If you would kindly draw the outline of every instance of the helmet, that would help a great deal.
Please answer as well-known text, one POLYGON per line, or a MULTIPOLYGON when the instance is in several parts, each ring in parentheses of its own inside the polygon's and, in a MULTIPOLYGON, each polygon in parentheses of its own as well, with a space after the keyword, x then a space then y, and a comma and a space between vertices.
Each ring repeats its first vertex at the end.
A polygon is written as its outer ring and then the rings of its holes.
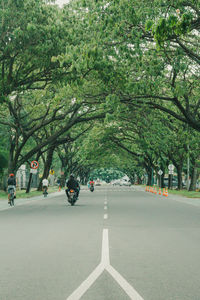
POLYGON ((14 177, 14 174, 12 173, 8 175, 11 177, 14 177))

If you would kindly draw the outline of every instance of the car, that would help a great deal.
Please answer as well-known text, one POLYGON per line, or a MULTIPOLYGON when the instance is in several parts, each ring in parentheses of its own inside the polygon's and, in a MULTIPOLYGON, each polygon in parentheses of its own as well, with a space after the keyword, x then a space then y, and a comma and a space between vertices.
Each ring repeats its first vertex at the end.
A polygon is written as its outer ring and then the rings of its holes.
POLYGON ((120 186, 131 186, 131 182, 127 181, 121 181, 120 184, 120 186))
MULTIPOLYGON (((174 187, 178 187, 178 182, 176 178, 172 178, 172 186, 174 187)), ((164 184, 167 188, 168 186, 168 178, 164 178, 164 184)), ((183 182, 183 188, 185 186, 183 182)))
POLYGON ((114 185, 120 185, 120 181, 119 180, 117 180, 111 183, 114 185))

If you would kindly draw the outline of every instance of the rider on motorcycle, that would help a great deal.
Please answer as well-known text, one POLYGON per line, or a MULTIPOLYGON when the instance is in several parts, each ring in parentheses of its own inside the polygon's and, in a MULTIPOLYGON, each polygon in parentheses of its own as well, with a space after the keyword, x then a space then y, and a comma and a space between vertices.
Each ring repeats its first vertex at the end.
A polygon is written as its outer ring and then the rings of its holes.
POLYGON ((15 177, 13 173, 12 172, 9 176, 8 181, 7 179, 8 189, 8 204, 10 204, 10 190, 13 189, 14 191, 14 198, 16 198, 16 181, 15 177))
POLYGON ((89 183, 89 188, 92 193, 94 190, 94 182, 92 178, 89 183))
POLYGON ((69 198, 69 193, 70 189, 72 189, 76 192, 77 196, 77 200, 78 199, 80 188, 80 186, 77 180, 75 179, 73 174, 71 174, 69 178, 66 182, 67 189, 65 190, 68 198, 69 198))
POLYGON ((92 178, 89 183, 91 188, 91 186, 94 186, 94 182, 92 178))

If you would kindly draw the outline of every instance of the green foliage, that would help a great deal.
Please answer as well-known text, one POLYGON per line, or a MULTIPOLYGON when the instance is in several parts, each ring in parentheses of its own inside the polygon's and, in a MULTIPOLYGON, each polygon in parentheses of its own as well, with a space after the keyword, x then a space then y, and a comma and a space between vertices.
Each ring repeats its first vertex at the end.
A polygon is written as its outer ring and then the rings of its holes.
POLYGON ((112 180, 119 179, 126 175, 126 174, 119 170, 112 168, 98 168, 100 169, 96 169, 90 172, 90 178, 93 178, 94 180, 99 179, 104 181, 108 183, 112 181, 112 180))
POLYGON ((147 21, 146 26, 146 30, 148 31, 152 29, 152 34, 153 32, 154 37, 158 44, 162 44, 163 42, 168 40, 174 36, 178 36, 183 35, 190 31, 191 29, 191 24, 193 19, 193 15, 190 13, 184 13, 179 19, 176 15, 172 15, 167 18, 160 18, 160 20, 156 23, 158 24, 153 25, 153 22, 150 20, 147 21))
MULTIPOLYGON (((162 162, 164 169, 171 155, 180 164, 185 160, 184 147, 186 138, 182 122, 186 122, 198 131, 200 130, 199 115, 199 54, 198 49, 199 33, 197 12, 199 7, 196 1, 169 0, 143 1, 115 0, 108 3, 104 1, 71 1, 63 10, 45 1, 22 0, 16 1, 12 0, 5 5, 3 0, 0 5, 0 14, 1 18, 0 31, 1 36, 0 47, 1 70, 0 77, 0 96, 4 104, 1 108, 0 129, 1 137, 5 130, 11 140, 6 139, 5 144, 14 152, 13 156, 21 163, 22 156, 26 161, 34 156, 40 144, 42 151, 47 151, 49 145, 61 140, 67 161, 66 172, 73 169, 78 175, 78 168, 86 179, 91 169, 112 168, 129 171, 131 176, 136 173, 140 176, 149 168, 158 168, 162 162), (80 134, 86 129, 85 135, 80 134)), ((191 154, 197 159, 198 136, 192 132, 187 141, 195 145, 191 154)))
POLYGON ((6 152, 1 152, 2 151, 0 148, 0 174, 1 172, 2 174, 4 167, 5 169, 8 165, 8 158, 6 154, 4 153, 6 152))

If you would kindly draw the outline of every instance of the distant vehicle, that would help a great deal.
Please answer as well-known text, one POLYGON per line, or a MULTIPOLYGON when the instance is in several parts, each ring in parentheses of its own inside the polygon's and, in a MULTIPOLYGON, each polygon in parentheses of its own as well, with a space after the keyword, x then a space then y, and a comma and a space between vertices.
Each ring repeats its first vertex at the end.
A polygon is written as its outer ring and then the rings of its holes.
POLYGON ((114 185, 120 185, 121 180, 120 182, 120 180, 116 180, 111 183, 114 185))
POLYGON ((131 184, 131 182, 126 180, 120 179, 114 181, 113 180, 112 185, 127 186, 130 186, 131 184))
MULTIPOLYGON (((176 178, 173 178, 172 181, 172 186, 174 187, 178 187, 178 182, 176 178)), ((167 188, 168 186, 168 178, 164 178, 164 184, 167 188)), ((182 184, 183 188, 187 186, 186 185, 183 181, 182 184)))
POLYGON ((121 181, 120 184, 120 186, 131 186, 131 182, 127 181, 121 181))

